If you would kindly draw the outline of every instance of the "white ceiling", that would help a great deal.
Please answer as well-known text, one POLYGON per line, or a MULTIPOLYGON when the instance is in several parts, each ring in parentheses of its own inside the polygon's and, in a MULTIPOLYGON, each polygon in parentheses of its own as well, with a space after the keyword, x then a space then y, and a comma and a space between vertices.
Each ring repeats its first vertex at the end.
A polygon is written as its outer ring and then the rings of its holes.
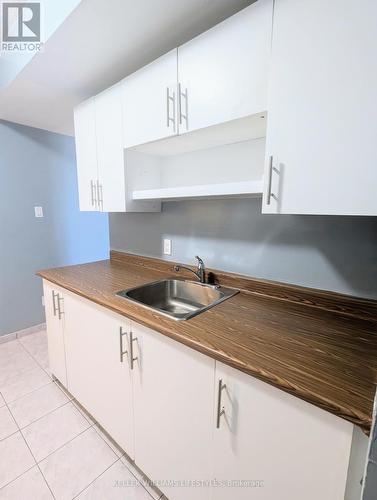
POLYGON ((185 42, 253 2, 252 0, 83 0, 46 43, 44 52, 36 55, 11 83, 6 88, 0 89, 0 118, 11 121, 68 135, 73 135, 73 107, 84 99, 101 91, 171 49, 185 42))
MULTIPOLYGON (((82 0, 64 0, 64 2, 58 2, 55 0, 44 0, 41 6, 43 14, 43 26, 42 30, 44 42, 48 40, 56 30, 79 4, 82 0)), ((0 87, 4 87, 10 83, 18 74, 31 60, 36 55, 31 52, 20 52, 16 53, 3 51, 0 55, 0 87)), ((23 3, 31 2, 33 0, 24 0, 23 3)), ((13 18, 14 25, 18 20, 13 18)))

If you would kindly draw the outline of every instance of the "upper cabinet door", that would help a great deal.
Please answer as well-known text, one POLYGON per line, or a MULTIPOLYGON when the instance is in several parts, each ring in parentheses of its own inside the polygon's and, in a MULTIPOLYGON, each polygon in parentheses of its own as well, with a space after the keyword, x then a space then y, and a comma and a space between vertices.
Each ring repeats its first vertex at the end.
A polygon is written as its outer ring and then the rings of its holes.
POLYGON ((377 116, 377 33, 376 29, 377 3, 373 0, 341 0, 304 2, 299 0, 275 0, 273 40, 268 112, 266 178, 263 206, 263 211, 272 213, 313 214, 377 215, 377 147, 375 127, 377 116))
POLYGON ((177 134, 177 49, 175 49, 126 78, 123 83, 124 129, 124 147, 129 147, 153 141, 177 134))
POLYGON ((179 115, 179 133, 191 131, 261 112, 267 110, 268 71, 271 47, 272 17, 272 0, 260 0, 184 45, 178 48, 179 115))
MULTIPOLYGON (((211 450, 213 430, 213 390, 214 360, 207 357, 147 328, 131 322, 132 331, 130 357, 135 358, 133 371, 135 438, 135 462, 151 480, 183 481, 198 480, 209 481, 211 477, 211 450)), ((191 487, 187 484, 161 486, 169 500, 208 500, 210 493, 209 486, 191 487)))
MULTIPOLYGON (((353 429, 353 425, 344 420, 245 374, 221 363, 216 363, 216 427, 214 431, 214 476, 218 481, 245 480, 255 481, 254 486, 233 488, 231 495, 232 500, 248 500, 252 499, 265 500, 277 499, 282 500, 344 500, 345 490, 353 429)), ((229 500, 229 488, 214 488, 212 500, 229 500)))
POLYGON ((97 189, 96 185, 98 177, 97 160, 97 149, 95 123, 95 106, 94 97, 78 105, 74 111, 75 140, 79 196, 81 211, 98 211, 97 189))
POLYGON ((99 210, 107 212, 124 212, 126 196, 125 191, 124 156, 123 145, 122 93, 122 84, 117 84, 95 97, 96 132, 97 138, 98 166, 98 194, 99 210))

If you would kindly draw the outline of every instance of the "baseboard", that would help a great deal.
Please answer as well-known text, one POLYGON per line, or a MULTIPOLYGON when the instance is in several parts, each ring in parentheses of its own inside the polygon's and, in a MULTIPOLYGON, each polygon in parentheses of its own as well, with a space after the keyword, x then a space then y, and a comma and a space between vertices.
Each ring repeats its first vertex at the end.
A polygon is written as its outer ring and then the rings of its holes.
POLYGON ((37 325, 36 325, 14 332, 0 336, 0 344, 3 343, 17 339, 36 332, 42 330, 46 329, 46 323, 42 323, 37 325))

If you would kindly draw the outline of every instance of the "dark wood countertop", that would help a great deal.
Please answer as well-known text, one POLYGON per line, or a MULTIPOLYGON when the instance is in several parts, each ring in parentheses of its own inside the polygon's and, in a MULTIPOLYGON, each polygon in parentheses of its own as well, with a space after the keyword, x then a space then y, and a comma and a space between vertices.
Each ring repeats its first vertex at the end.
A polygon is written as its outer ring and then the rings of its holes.
MULTIPOLYGON (((76 293, 220 361, 324 409, 359 426, 368 434, 372 424, 372 412, 377 380, 377 302, 287 285, 271 283, 221 272, 217 274, 224 285, 230 286, 238 284, 242 291, 230 299, 187 321, 174 321, 114 295, 117 291, 174 275, 172 263, 112 252, 112 259, 93 263, 40 271, 39 276, 66 289, 76 293)), ((182 273, 182 277, 191 279, 191 275, 182 273)))

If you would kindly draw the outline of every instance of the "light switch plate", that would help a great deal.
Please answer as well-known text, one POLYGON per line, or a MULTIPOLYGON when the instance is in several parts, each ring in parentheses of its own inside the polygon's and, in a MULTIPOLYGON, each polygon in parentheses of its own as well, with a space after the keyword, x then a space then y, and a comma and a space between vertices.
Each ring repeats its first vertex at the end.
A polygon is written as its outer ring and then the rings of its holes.
POLYGON ((37 218, 42 218, 44 217, 43 212, 43 208, 39 206, 35 206, 34 209, 36 219, 37 218))
POLYGON ((172 243, 171 239, 164 239, 163 242, 163 251, 164 255, 172 255, 172 243))

